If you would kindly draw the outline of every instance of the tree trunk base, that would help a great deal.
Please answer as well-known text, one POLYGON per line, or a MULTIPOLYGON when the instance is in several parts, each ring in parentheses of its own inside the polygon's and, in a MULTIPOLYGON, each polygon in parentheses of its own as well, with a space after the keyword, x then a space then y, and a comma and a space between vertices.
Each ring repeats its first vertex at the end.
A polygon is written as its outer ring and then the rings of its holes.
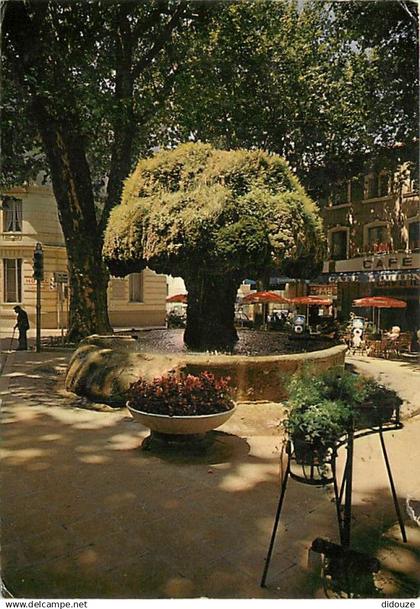
POLYGON ((239 338, 234 323, 236 294, 240 283, 229 277, 208 276, 186 279, 186 285, 188 292, 187 322, 183 340, 189 349, 200 351, 232 351, 239 338))

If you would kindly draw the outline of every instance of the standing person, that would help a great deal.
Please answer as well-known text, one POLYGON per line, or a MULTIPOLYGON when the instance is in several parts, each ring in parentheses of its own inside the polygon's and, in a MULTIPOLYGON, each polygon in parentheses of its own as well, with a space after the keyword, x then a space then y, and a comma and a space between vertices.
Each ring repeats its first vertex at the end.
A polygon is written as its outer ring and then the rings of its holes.
POLYGON ((18 350, 27 350, 27 332, 30 326, 29 325, 28 316, 25 310, 24 310, 18 305, 13 308, 17 315, 17 320, 16 324, 14 328, 19 330, 18 343, 18 350))

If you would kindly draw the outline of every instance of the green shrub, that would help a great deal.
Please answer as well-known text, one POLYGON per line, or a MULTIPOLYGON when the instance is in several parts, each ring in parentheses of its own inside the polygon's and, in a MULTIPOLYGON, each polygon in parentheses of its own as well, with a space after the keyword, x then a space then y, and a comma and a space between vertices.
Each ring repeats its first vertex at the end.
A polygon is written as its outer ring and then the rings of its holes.
POLYGON ((320 374, 315 374, 306 368, 293 376, 288 386, 289 396, 288 404, 289 410, 287 418, 283 423, 286 430, 290 436, 299 436, 309 442, 320 444, 325 447, 330 446, 346 433, 352 422, 356 428, 376 426, 390 418, 395 411, 399 409, 402 402, 396 392, 390 390, 371 379, 356 375, 341 368, 335 368, 320 374))
POLYGON ((312 403, 301 408, 296 407, 292 408, 284 424, 285 428, 290 435, 301 438, 310 443, 326 448, 335 443, 346 431, 351 416, 351 412, 350 408, 340 401, 334 401, 318 398, 316 404, 311 395, 312 403))

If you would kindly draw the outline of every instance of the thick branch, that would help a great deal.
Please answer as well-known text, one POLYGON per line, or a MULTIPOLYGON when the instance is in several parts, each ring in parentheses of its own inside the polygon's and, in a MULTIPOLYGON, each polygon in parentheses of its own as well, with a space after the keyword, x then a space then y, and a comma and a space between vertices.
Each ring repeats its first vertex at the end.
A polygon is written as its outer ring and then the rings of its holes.
POLYGON ((128 17, 128 5, 121 4, 117 12, 114 24, 115 58, 116 79, 115 84, 115 97, 119 110, 114 120, 113 127, 113 139, 110 168, 107 189, 107 198, 101 216, 99 225, 102 233, 104 231, 110 211, 114 205, 118 204, 121 195, 123 180, 129 175, 133 143, 136 131, 136 124, 133 111, 133 85, 134 81, 132 72, 133 54, 133 39, 131 27, 128 17))
POLYGON ((133 67, 133 75, 134 79, 138 78, 140 75, 151 63, 171 37, 173 32, 177 26, 185 12, 185 7, 183 4, 179 4, 173 12, 172 16, 163 28, 157 37, 155 42, 152 47, 133 67))
POLYGON ((414 25, 417 29, 418 21, 417 16, 410 11, 409 6, 411 4, 412 4, 414 8, 415 4, 410 2, 407 2, 403 0, 399 0, 399 4, 402 8, 407 14, 414 25))
MULTIPOLYGON (((95 211, 89 167, 86 158, 85 148, 78 117, 74 111, 75 104, 70 91, 66 91, 67 104, 64 116, 57 118, 51 109, 49 100, 39 89, 48 68, 48 61, 43 51, 41 42, 43 38, 40 25, 46 9, 44 2, 33 6, 34 14, 31 19, 24 2, 12 2, 6 8, 4 23, 4 31, 16 54, 13 64, 13 72, 18 85, 29 90, 32 100, 32 112, 43 142, 44 148, 50 164, 54 192, 59 208, 60 215, 70 226, 72 213, 76 215, 79 223, 76 238, 80 238, 80 220, 89 235, 95 234, 96 228, 95 211), (37 13, 38 7, 41 12, 37 13)), ((63 91, 56 85, 54 95, 63 97, 63 91)), ((13 51, 9 54, 13 56, 13 51)))

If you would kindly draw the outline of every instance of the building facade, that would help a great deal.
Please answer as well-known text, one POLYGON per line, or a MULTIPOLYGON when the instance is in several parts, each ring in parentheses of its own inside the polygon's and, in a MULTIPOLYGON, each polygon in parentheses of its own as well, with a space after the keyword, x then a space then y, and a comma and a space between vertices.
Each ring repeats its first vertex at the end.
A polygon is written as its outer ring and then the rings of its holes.
MULTIPOLYGON (((67 277, 67 261, 64 239, 58 217, 56 202, 50 187, 34 184, 30 186, 11 189, 1 197, 0 212, 0 331, 9 333, 15 322, 14 306, 21 305, 28 313, 31 327, 35 327, 36 302, 36 284, 33 278, 33 254, 36 243, 41 242, 44 254, 44 279, 41 285, 42 315, 42 328, 48 329, 66 327, 68 313, 69 299, 67 277)), ((147 269, 140 273, 134 273, 123 279, 111 278, 109 285, 108 302, 110 320, 113 327, 133 327, 164 326, 165 320, 166 277, 147 269)))
MULTIPOLYGON (((322 212, 328 243, 328 258, 323 264, 322 283, 336 285, 336 308, 339 319, 348 319, 354 299, 365 296, 389 296, 406 301, 407 309, 386 309, 381 312, 383 328, 397 323, 404 330, 417 330, 420 326, 419 294, 420 282, 420 219, 418 177, 418 169, 414 163, 404 162, 390 170, 370 169, 361 178, 345 181, 335 186, 322 212)), ((369 316, 371 312, 359 310, 362 315, 369 316)))

